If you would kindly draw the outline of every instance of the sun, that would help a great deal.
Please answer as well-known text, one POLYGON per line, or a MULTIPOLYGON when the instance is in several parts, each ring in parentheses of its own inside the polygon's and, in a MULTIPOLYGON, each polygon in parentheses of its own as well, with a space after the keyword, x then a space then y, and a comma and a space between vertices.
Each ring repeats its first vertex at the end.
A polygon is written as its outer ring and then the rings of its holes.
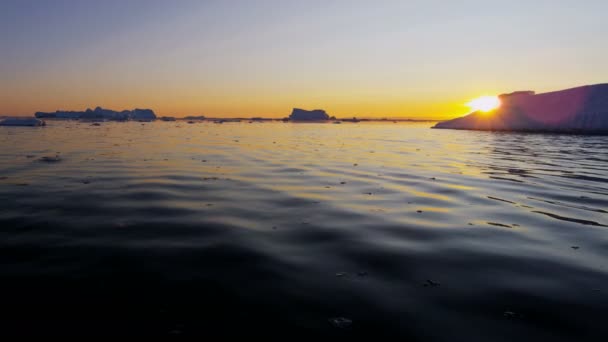
POLYGON ((474 111, 488 112, 498 108, 501 104, 500 99, 496 96, 482 96, 471 101, 465 104, 469 107, 474 111))

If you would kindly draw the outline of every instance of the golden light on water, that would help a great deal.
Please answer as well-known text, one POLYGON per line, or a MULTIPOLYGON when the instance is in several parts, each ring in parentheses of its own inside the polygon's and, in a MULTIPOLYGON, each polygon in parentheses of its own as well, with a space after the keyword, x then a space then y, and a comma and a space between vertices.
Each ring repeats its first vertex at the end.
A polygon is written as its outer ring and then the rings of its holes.
POLYGON ((496 96, 482 96, 471 101, 466 104, 473 111, 488 112, 498 108, 501 104, 500 99, 496 96))

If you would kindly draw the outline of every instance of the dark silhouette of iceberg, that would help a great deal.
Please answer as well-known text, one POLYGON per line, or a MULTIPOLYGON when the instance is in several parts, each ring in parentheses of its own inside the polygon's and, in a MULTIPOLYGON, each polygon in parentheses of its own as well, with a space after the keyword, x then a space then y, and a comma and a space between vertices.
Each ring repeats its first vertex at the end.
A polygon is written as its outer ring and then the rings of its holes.
POLYGON ((186 120, 204 120, 207 118, 203 115, 198 115, 200 116, 187 116, 182 119, 186 120))
POLYGON ((579 133, 608 133, 608 84, 599 84, 539 94, 529 91, 522 91, 500 95, 501 104, 500 108, 490 113, 474 112, 466 116, 436 124, 434 128, 481 130, 512 131, 566 132, 579 133))
POLYGON ((58 111, 49 113, 45 112, 36 112, 35 114, 36 118, 48 118, 71 119, 100 119, 121 121, 134 120, 152 121, 156 119, 155 113, 149 109, 142 109, 126 110, 119 112, 112 110, 97 107, 93 110, 89 109, 85 111, 58 111))
POLYGON ((8 119, 0 120, 0 126, 28 126, 32 127, 45 126, 45 121, 34 118, 6 118, 8 119))
POLYGON ((294 108, 289 118, 290 120, 297 121, 312 121, 329 120, 329 115, 323 110, 318 109, 310 111, 297 108, 294 108))

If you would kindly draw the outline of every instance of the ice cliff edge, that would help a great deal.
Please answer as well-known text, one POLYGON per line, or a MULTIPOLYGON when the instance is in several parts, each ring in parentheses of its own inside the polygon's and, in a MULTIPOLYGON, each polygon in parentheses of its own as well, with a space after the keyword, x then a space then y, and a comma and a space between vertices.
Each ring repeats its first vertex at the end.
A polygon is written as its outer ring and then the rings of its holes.
POLYGON ((529 91, 522 91, 500 95, 501 107, 489 113, 475 112, 460 118, 438 123, 433 128, 505 131, 542 131, 588 133, 608 133, 608 84, 598 84, 539 94, 529 91))

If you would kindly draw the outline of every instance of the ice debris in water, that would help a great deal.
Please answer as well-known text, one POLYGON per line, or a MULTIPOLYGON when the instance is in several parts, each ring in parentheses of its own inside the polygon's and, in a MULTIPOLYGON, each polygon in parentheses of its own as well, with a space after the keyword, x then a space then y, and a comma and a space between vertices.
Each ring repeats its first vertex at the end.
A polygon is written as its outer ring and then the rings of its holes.
POLYGON ((330 318, 329 321, 335 328, 346 329, 344 328, 349 328, 352 324, 352 320, 344 317, 333 317, 335 318, 330 318))
POLYGON ((427 279, 423 286, 426 287, 436 287, 441 285, 440 283, 429 279, 427 279))
POLYGON ((506 318, 511 319, 519 318, 523 318, 523 315, 509 310, 503 312, 503 316, 506 318))
POLYGON ((52 163, 58 162, 62 160, 61 159, 59 155, 54 155, 56 156, 45 156, 40 158, 39 160, 43 162, 52 163))

